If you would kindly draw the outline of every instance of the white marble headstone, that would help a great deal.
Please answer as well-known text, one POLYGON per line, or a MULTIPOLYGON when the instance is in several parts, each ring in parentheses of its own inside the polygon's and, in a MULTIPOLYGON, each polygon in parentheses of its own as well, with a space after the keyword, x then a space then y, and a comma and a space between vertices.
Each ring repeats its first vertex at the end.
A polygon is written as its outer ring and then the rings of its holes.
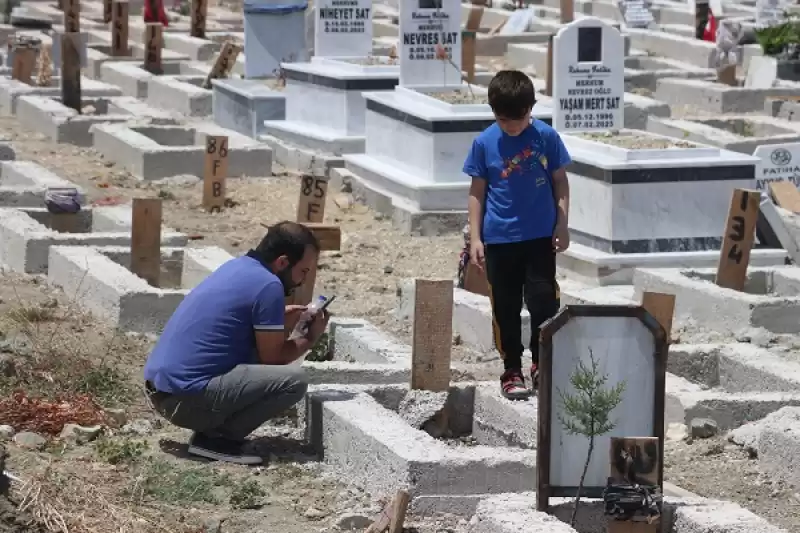
POLYGON ((462 77, 460 68, 462 43, 461 34, 461 0, 405 0, 400 4, 399 47, 398 51, 400 66, 399 83, 404 86, 456 86, 462 84, 462 77), (436 59, 437 50, 440 46, 448 55, 451 61, 436 59))
POLYGON ((767 56, 753 56, 748 65, 744 85, 745 87, 755 89, 767 89, 772 88, 777 80, 777 62, 776 58, 767 56))
POLYGON ((785 0, 756 0, 756 28, 764 28, 783 23, 786 19, 785 11, 787 7, 785 0))
POLYGON ((595 17, 584 17, 573 22, 560 29, 553 40, 553 125, 560 133, 615 130, 622 129, 624 124, 624 39, 618 30, 595 17))
POLYGON ((499 33, 503 35, 517 34, 527 32, 530 24, 534 16, 534 10, 530 7, 526 9, 520 9, 513 12, 501 29, 499 33))
POLYGON ((654 18, 645 0, 618 0, 618 6, 623 16, 626 26, 633 28, 648 28, 650 24, 654 22, 654 18))
POLYGON ((789 181, 800 187, 800 143, 786 143, 780 144, 762 145, 756 148, 753 155, 759 158, 756 168, 756 190, 765 191, 769 183, 776 182, 789 181))
POLYGON ((315 0, 315 41, 314 48, 316 56, 325 57, 362 57, 369 56, 372 52, 372 38, 373 34, 372 15, 372 0, 315 0))

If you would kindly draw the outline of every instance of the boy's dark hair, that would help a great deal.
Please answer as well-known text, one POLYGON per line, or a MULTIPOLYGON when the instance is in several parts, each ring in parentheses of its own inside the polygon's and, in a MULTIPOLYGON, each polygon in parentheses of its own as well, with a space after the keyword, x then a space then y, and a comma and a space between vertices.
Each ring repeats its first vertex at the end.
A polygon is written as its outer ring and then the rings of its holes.
POLYGON ((318 240, 311 230, 299 223, 290 221, 282 221, 269 227, 267 232, 255 250, 262 260, 267 263, 271 263, 283 255, 287 256, 291 266, 297 264, 303 257, 307 247, 311 246, 317 253, 321 250, 318 240))
POLYGON ((522 72, 517 70, 504 70, 498 72, 491 80, 488 87, 488 102, 496 116, 509 119, 522 119, 534 105, 536 101, 534 87, 530 78, 522 72))

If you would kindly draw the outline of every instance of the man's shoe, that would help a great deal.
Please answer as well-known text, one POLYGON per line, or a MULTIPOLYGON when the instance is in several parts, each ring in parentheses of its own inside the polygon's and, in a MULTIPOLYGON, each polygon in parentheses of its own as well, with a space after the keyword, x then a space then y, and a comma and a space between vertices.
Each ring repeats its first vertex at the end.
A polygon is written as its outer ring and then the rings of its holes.
POLYGON ((539 373, 537 364, 532 364, 530 371, 531 379, 531 387, 533 391, 538 391, 539 381, 539 373))
POLYGON ((531 393, 525 386, 524 379, 520 370, 516 369, 511 369, 505 371, 501 377, 501 392, 504 397, 510 400, 520 400, 527 399, 531 393))
POLYGON ((242 444, 238 442, 226 439, 209 437, 201 433, 194 433, 189 443, 188 452, 193 455, 213 460, 221 461, 245 465, 258 465, 263 462, 262 458, 256 455, 248 454, 244 453, 242 444))

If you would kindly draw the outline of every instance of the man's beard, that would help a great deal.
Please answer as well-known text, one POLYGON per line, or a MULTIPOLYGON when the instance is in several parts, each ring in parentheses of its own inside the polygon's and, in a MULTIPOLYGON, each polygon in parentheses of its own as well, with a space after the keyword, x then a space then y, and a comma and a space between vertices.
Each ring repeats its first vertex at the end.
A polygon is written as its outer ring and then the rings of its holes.
POLYGON ((292 295, 295 288, 301 284, 295 284, 292 279, 291 274, 291 267, 287 267, 275 273, 276 277, 280 280, 283 286, 285 296, 288 297, 292 295))

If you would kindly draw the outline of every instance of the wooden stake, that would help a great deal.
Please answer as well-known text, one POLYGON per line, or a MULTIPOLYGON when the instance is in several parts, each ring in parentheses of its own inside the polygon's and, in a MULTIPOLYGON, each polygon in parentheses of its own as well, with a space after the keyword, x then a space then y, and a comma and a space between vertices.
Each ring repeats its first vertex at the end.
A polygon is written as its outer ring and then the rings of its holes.
POLYGON ((79 0, 64 0, 64 7, 63 11, 64 15, 64 33, 78 33, 80 30, 80 5, 79 0))
POLYGON ((724 236, 716 278, 716 285, 739 291, 744 289, 751 250, 754 242, 756 225, 758 217, 760 200, 760 193, 754 190, 740 189, 734 189, 724 236))
POLYGON ((792 182, 788 181, 782 182, 774 182, 769 184, 770 193, 776 205, 793 213, 800 214, 800 192, 792 182))
POLYGON ((204 176, 203 207, 209 212, 220 212, 224 206, 225 200, 225 184, 228 166, 228 136, 207 136, 206 141, 204 176))
POLYGON ((415 308, 414 312, 411 371, 411 388, 439 392, 449 390, 452 337, 453 289, 453 280, 432 280, 416 279, 415 284, 415 308))
POLYGON ((473 83, 475 75, 476 49, 476 38, 484 11, 484 7, 473 5, 470 9, 464 31, 462 31, 462 47, 461 70, 466 73, 466 79, 468 83, 473 83))
POLYGON ((736 77, 736 65, 730 65, 717 69, 717 82, 730 86, 738 86, 738 81, 736 77))
POLYGON ((206 35, 206 25, 208 6, 207 0, 191 0, 191 17, 190 36, 198 38, 205 39, 206 35))
POLYGON ((566 24, 572 22, 574 19, 574 0, 560 0, 560 24, 566 24))
POLYGON ((145 31, 145 54, 144 69, 153 74, 159 75, 163 73, 162 65, 163 29, 162 23, 147 23, 145 31))
POLYGON ((112 21, 112 32, 111 55, 115 57, 126 56, 130 56, 129 41, 129 4, 128 0, 114 0, 113 4, 112 21))
POLYGON ((642 298, 642 307, 655 318, 665 331, 667 343, 671 338, 671 334, 675 303, 675 295, 652 292, 644 292, 642 298))
POLYGON ((103 22, 107 24, 112 21, 113 0, 103 0, 103 22))
POLYGON ((231 42, 226 42, 223 47, 213 66, 203 84, 203 88, 211 89, 211 79, 227 78, 235 64, 237 57, 242 50, 242 46, 231 42))
POLYGON ((306 226, 313 233, 319 242, 321 251, 336 251, 340 249, 341 245, 341 228, 337 225, 318 223, 313 223, 309 222, 302 225, 306 226))
POLYGON ((31 85, 31 78, 36 62, 37 50, 30 46, 13 46, 12 79, 31 85))
POLYGON ((545 95, 552 96, 553 84, 553 43, 555 35, 551 33, 548 37, 547 53, 546 64, 546 76, 545 95))
MULTIPOLYGON (((655 437, 625 438, 620 437, 611 437, 609 470, 611 479, 615 483, 629 483, 629 468, 633 468, 632 472, 635 476, 635 481, 643 484, 659 486, 659 474, 661 470, 661 465, 659 447, 659 439, 655 437)), ((608 518, 608 533, 655 533, 660 530, 660 518, 649 521, 621 521, 608 518)))
POLYGON ((373 523, 368 527, 365 533, 384 533, 388 529, 390 533, 402 533, 404 523, 408 505, 410 500, 410 495, 407 490, 400 489, 396 494, 392 500, 386 504, 381 512, 373 519, 373 523))
POLYGON ((81 86, 81 60, 80 53, 82 42, 80 33, 65 33, 61 35, 61 53, 62 57, 61 74, 61 87, 62 103, 67 107, 74 109, 80 114, 82 109, 81 86))
POLYGON ((132 212, 131 253, 131 272, 142 278, 154 287, 158 287, 159 283, 161 263, 161 255, 160 251, 161 241, 162 203, 160 199, 151 199, 137 198, 133 199, 132 212))
POLYGON ((299 198, 296 219, 299 222, 310 222, 321 223, 324 217, 328 187, 328 178, 321 176, 303 175, 300 179, 300 183, 299 198))

